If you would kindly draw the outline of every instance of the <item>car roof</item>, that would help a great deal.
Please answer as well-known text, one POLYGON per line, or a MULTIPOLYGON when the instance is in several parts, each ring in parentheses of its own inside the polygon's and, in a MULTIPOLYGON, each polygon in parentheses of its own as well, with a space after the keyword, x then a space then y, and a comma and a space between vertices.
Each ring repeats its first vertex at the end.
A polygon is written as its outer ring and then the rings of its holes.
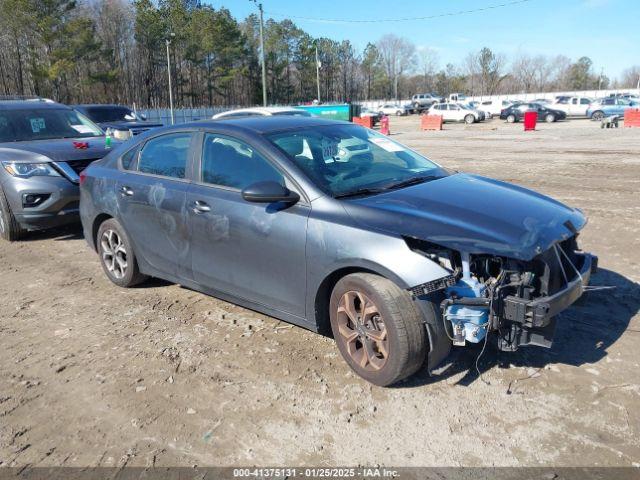
POLYGON ((112 104, 76 104, 78 105, 73 105, 73 107, 86 108, 123 108, 130 109, 130 108, 124 105, 112 104))
POLYGON ((220 114, 235 113, 256 113, 265 115, 265 116, 279 113, 288 112, 294 112, 302 110, 294 107, 250 107, 248 108, 236 109, 218 113, 220 114))
POLYGON ((245 132, 262 134, 308 127, 315 127, 335 125, 353 125, 352 123, 344 121, 330 120, 317 117, 289 116, 253 116, 255 117, 223 118, 189 123, 166 128, 165 131, 187 125, 193 127, 215 127, 223 125, 227 128, 240 130, 245 132))
POLYGON ((61 109, 70 110, 71 108, 65 105, 58 103, 46 101, 38 100, 19 100, 15 101, 0 101, 0 110, 24 110, 47 109, 61 109))

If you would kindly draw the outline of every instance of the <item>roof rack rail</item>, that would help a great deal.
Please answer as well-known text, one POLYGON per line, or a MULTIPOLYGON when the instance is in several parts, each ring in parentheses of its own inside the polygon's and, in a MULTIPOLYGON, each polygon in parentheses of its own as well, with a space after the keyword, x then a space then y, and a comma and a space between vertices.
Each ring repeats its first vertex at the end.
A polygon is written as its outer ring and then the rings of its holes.
POLYGON ((55 103, 53 100, 33 95, 0 95, 0 101, 6 101, 4 102, 13 101, 35 101, 51 103, 55 103))

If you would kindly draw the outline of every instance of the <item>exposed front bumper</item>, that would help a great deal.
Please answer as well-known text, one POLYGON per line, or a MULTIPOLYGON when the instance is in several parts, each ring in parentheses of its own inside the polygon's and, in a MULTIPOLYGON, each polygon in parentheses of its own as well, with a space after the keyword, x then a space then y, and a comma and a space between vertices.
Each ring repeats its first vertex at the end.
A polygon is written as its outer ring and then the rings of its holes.
POLYGON ((532 300, 526 300, 519 297, 509 296, 503 299, 502 319, 511 322, 511 330, 507 338, 500 345, 501 350, 515 350, 518 346, 531 345, 550 347, 552 342, 555 326, 555 316, 566 309, 581 297, 590 281, 591 274, 597 270, 597 257, 587 253, 575 255, 579 260, 576 266, 580 274, 568 282, 563 289, 549 296, 536 298, 532 300))

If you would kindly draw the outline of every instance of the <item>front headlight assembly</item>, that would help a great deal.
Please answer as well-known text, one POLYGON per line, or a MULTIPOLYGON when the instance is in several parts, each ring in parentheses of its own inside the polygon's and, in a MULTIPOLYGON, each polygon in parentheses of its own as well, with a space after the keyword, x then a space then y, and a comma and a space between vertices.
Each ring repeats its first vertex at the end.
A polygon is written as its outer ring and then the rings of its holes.
POLYGON ((62 175, 49 163, 31 163, 19 162, 3 161, 2 165, 5 170, 14 177, 27 178, 35 176, 47 176, 58 177, 62 175))

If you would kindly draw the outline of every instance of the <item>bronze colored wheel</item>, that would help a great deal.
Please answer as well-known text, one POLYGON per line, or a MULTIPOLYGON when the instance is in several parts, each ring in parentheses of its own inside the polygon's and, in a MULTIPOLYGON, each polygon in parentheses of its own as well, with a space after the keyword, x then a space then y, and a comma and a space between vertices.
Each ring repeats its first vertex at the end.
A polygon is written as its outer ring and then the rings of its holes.
POLYGON ((354 273, 346 276, 339 280, 333 290, 330 301, 330 320, 335 341, 344 359, 357 374, 372 383, 382 386, 390 385, 412 374, 422 366, 427 352, 427 335, 422 316, 409 293, 387 279, 370 273, 354 273))
POLYGON ((387 330, 378 308, 364 293, 357 291, 350 291, 343 294, 338 306, 337 315, 338 330, 340 338, 336 340, 345 342, 346 350, 353 361, 366 370, 377 371, 384 367, 389 353, 387 330))

